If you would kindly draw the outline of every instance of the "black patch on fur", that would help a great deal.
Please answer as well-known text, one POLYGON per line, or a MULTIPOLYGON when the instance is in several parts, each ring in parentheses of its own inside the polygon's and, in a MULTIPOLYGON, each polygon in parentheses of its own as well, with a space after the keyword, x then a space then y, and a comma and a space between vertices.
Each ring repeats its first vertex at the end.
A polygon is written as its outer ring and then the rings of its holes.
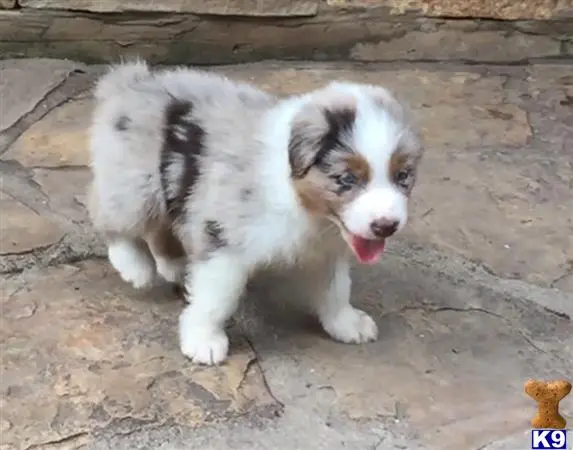
POLYGON ((321 165, 330 151, 336 149, 340 150, 353 151, 346 148, 344 144, 341 140, 341 136, 351 134, 356 120, 356 110, 353 108, 344 108, 346 109, 330 110, 326 109, 324 112, 328 125, 328 129, 327 133, 323 135, 320 141, 320 149, 316 154, 314 160, 313 165, 321 165))
POLYGON ((243 188, 240 193, 240 196, 242 201, 246 201, 250 199, 252 197, 253 193, 252 189, 250 188, 243 188))
POLYGON ((221 248, 227 246, 227 241, 224 235, 224 229, 222 225, 218 222, 214 220, 207 220, 204 224, 204 231, 207 237, 210 251, 216 250, 221 248))
POLYGON ((188 197, 199 176, 199 158, 204 150, 205 131, 196 122, 191 119, 193 104, 189 101, 173 99, 166 109, 165 113, 164 136, 164 144, 161 156, 160 168, 161 180, 163 191, 167 193, 168 181, 166 176, 169 165, 173 163, 169 155, 178 154, 182 156, 183 164, 183 174, 180 180, 181 184, 176 195, 170 198, 165 198, 168 214, 173 219, 180 217, 188 197))
POLYGON ((126 131, 131 123, 131 119, 125 115, 121 115, 123 116, 118 117, 114 125, 117 131, 126 131))
POLYGON ((353 108, 344 108, 342 109, 324 109, 323 113, 327 123, 327 131, 323 135, 316 138, 310 137, 306 134, 304 127, 293 129, 289 144, 289 159, 293 173, 294 178, 303 178, 313 166, 318 166, 324 168, 325 162, 330 152, 334 150, 353 151, 345 146, 340 137, 351 133, 355 123, 356 117, 356 110, 353 108), (301 154, 306 151, 315 151, 310 164, 304 164, 305 159, 301 154))

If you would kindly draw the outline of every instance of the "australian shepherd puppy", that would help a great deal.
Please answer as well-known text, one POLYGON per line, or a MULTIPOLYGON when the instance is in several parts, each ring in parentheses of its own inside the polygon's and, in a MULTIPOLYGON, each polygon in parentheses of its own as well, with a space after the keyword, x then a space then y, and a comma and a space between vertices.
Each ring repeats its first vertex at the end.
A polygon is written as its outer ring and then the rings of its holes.
POLYGON ((95 227, 106 238, 109 260, 124 280, 139 288, 152 284, 157 274, 169 282, 182 283, 188 303, 179 318, 180 346, 183 354, 198 364, 218 364, 226 359, 229 344, 224 325, 234 312, 251 273, 267 265, 285 264, 302 266, 311 294, 309 303, 326 332, 334 339, 347 343, 361 343, 377 339, 378 329, 372 317, 351 305, 350 261, 353 255, 360 263, 374 264, 384 251, 385 240, 405 227, 409 201, 423 149, 403 105, 383 87, 336 81, 308 94, 280 99, 251 86, 210 73, 186 69, 151 70, 144 62, 117 65, 100 79, 95 90, 96 104, 90 142, 94 178, 90 198, 90 214, 95 227))

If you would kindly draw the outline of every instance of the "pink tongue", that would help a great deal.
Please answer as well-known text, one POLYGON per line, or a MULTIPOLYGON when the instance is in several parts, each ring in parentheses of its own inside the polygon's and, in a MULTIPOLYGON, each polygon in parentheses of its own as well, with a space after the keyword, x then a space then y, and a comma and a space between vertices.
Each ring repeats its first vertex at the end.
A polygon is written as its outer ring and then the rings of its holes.
POLYGON ((351 243, 354 252, 359 262, 365 264, 372 264, 378 261, 384 250, 385 244, 385 240, 370 240, 355 236, 353 236, 351 243))

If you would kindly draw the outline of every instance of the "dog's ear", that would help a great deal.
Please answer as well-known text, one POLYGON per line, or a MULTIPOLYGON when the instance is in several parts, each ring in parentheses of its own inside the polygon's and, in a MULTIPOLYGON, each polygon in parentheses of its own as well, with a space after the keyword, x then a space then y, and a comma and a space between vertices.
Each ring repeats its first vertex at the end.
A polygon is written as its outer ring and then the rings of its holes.
POLYGON ((291 123, 289 141, 288 146, 289 160, 291 168, 291 176, 294 178, 303 178, 308 172, 317 159, 317 155, 321 149, 321 141, 328 128, 326 120, 323 113, 317 108, 308 107, 296 114, 291 123))
POLYGON ((326 158, 329 152, 341 146, 346 137, 350 135, 355 122, 356 114, 355 108, 344 105, 330 105, 326 106, 308 105, 305 109, 299 112, 292 121, 288 147, 290 164, 293 178, 303 178, 308 172, 312 166, 318 164, 326 158))

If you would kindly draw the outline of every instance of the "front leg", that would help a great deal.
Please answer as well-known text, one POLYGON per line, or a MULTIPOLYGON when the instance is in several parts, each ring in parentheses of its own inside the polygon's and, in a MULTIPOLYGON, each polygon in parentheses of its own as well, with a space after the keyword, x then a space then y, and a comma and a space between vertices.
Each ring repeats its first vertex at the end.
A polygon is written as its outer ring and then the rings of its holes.
POLYGON ((317 291, 316 312, 325 331, 334 339, 346 343, 362 343, 376 340, 378 335, 378 327, 372 318, 362 310, 355 308, 350 304, 351 288, 350 267, 348 261, 341 257, 334 264, 330 265, 324 273, 322 288, 317 291))
POLYGON ((247 281, 248 271, 242 262, 241 258, 224 251, 219 251, 212 254, 205 260, 195 261, 188 266, 185 283, 186 297, 188 304, 181 313, 179 324, 180 338, 180 346, 182 353, 196 363, 210 365, 221 363, 226 359, 229 345, 229 341, 224 329, 225 323, 237 309, 238 303, 247 281))

